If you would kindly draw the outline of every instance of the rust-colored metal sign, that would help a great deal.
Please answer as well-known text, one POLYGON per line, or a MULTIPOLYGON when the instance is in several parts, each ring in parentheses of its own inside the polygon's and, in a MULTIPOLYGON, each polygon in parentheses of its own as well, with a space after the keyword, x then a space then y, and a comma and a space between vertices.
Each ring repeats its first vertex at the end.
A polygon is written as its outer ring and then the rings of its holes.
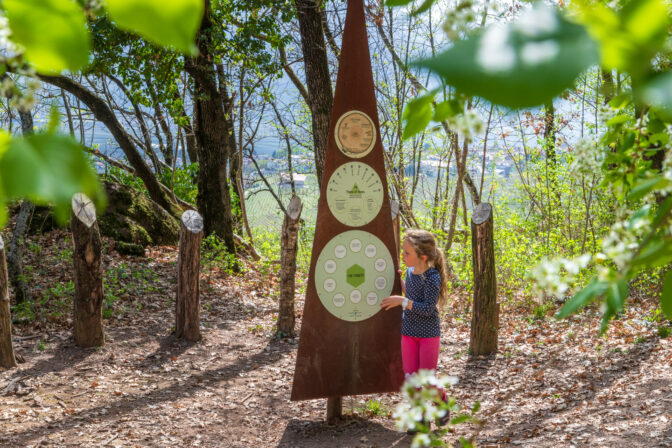
POLYGON ((322 181, 308 284, 291 399, 298 400, 394 391, 398 391, 403 382, 400 342, 401 309, 380 310, 380 301, 391 294, 400 294, 400 280, 397 274, 398 260, 386 181, 383 148, 381 142, 363 5, 363 0, 349 0, 322 181))

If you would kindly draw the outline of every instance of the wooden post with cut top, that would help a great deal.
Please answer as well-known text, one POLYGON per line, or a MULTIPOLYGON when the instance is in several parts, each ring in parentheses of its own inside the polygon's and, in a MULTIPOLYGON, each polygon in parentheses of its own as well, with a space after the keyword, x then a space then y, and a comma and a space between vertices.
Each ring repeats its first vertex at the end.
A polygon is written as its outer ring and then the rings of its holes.
POLYGON ((73 240, 73 252, 75 295, 74 301, 73 328, 74 341, 77 346, 84 347, 98 347, 104 345, 105 339, 102 315, 102 309, 104 294, 103 290, 102 253, 102 242, 97 224, 95 204, 83 193, 76 193, 72 199, 72 210, 71 229, 73 240))
POLYGON ((397 252, 395 256, 399 255, 401 251, 401 245, 400 222, 400 208, 399 203, 395 200, 391 200, 390 203, 392 221, 393 225, 393 229, 395 240, 397 252))
POLYGON ((499 305, 497 301, 497 289, 495 265, 493 223, 493 209, 490 203, 480 203, 473 212, 471 223, 472 239, 473 273, 474 281, 473 310, 470 340, 470 347, 471 355, 488 355, 496 353, 498 341, 499 317, 499 305))
POLYGON ((178 275, 177 293, 175 313, 176 315, 175 336, 193 342, 201 340, 200 324, 199 282, 200 264, 200 248, 203 235, 203 220, 200 214, 193 210, 188 210, 182 215, 181 222, 178 261, 177 267, 178 275))
POLYGON ((10 311, 9 293, 8 286, 8 276, 4 248, 4 241, 0 235, 0 368, 11 368, 17 366, 12 343, 12 333, 10 311))
POLYGON ((279 311, 277 325, 277 330, 279 335, 287 337, 295 337, 295 285, 296 263, 298 241, 299 223, 303 205, 300 198, 294 194, 288 205, 286 214, 283 221, 281 240, 281 258, 280 281, 279 311))

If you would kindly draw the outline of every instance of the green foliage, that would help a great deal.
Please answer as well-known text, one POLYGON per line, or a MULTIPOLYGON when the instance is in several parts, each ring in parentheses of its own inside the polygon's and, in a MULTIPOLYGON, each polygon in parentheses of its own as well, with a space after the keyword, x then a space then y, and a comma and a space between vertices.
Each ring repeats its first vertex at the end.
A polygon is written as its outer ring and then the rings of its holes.
POLYGON ((223 240, 213 233, 203 238, 202 242, 201 259, 203 266, 210 270, 215 267, 229 275, 234 275, 240 273, 241 269, 241 265, 235 255, 227 251, 225 243, 223 240))
POLYGON ((162 172, 161 178, 163 185, 171 186, 176 197, 195 206, 196 204, 198 189, 196 183, 198 168, 198 163, 193 163, 184 168, 175 167, 172 174, 167 171, 162 172))
MULTIPOLYGON (((54 203, 59 221, 66 221, 69 215, 70 201, 74 193, 82 192, 94 200, 99 211, 104 208, 104 198, 97 177, 84 156, 79 145, 72 138, 60 136, 54 133, 55 126, 51 126, 47 133, 11 140, 5 132, 0 137, 0 227, 4 226, 6 219, 5 202, 26 196, 36 203, 54 203)), ((8 20, 11 31, 10 44, 16 44, 23 57, 41 73, 58 73, 64 70, 77 71, 89 62, 90 37, 86 25, 86 16, 78 4, 70 0, 4 0, 1 6, 8 20)), ((202 15, 202 2, 198 0, 176 0, 168 2, 131 2, 127 0, 108 0, 109 11, 121 25, 148 36, 161 44, 190 50, 202 15)), ((21 66, 20 60, 10 65, 21 66)))
POLYGON ((132 0, 106 0, 105 4, 110 16, 120 28, 137 33, 159 45, 171 46, 185 53, 196 54, 197 50, 194 44, 194 38, 202 20, 204 4, 202 0, 171 0, 167 2, 162 0, 146 0, 139 2, 132 0))
MULTIPOLYGON (((95 173, 77 142, 72 138, 51 133, 42 133, 20 138, 9 139, 9 135, 3 132, 0 136, 0 203, 26 197, 37 203, 55 203, 56 217, 62 222, 67 222, 70 214, 70 200, 75 193, 82 192, 94 200, 99 211, 105 208, 104 194, 95 173)), ((5 217, 0 215, 0 226, 4 225, 5 217)))
POLYGON ((2 6, 8 19, 11 32, 11 40, 23 47, 23 55, 41 73, 52 73, 67 70, 75 71, 83 67, 88 61, 90 45, 89 35, 86 26, 86 18, 84 13, 78 5, 72 0, 3 0, 2 6))
POLYGON ((546 103, 572 85, 577 76, 599 59, 596 46, 584 27, 570 22, 557 11, 539 4, 524 13, 521 18, 510 24, 494 24, 485 29, 482 34, 457 42, 448 50, 432 58, 416 61, 416 65, 430 69, 459 91, 484 98, 492 102, 514 108, 530 106, 546 103))

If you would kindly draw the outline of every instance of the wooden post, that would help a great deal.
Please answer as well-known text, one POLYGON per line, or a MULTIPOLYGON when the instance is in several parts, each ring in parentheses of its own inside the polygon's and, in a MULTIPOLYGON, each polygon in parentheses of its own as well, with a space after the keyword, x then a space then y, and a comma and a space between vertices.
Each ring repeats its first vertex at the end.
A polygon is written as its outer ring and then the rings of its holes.
POLYGON ((399 256, 401 249, 400 223, 399 215, 400 210, 399 203, 395 200, 391 200, 390 202, 392 222, 393 226, 393 230, 395 239, 397 253, 396 256, 399 256))
POLYGON ((203 220, 200 214, 193 210, 188 210, 182 215, 181 222, 178 262, 177 266, 178 276, 176 307, 176 315, 175 336, 193 342, 201 340, 200 325, 199 284, 200 262, 200 248, 203 235, 203 220))
POLYGON ((277 329, 279 334, 291 337, 295 337, 295 314, 294 310, 295 296, 295 282, 297 249, 299 225, 299 221, 302 210, 302 204, 299 196, 293 195, 289 203, 282 227, 281 246, 280 296, 279 301, 279 311, 277 329))
POLYGON ((331 397, 327 399, 327 424, 334 424, 341 420, 342 420, 342 396, 337 396, 335 397, 331 397))
POLYGON ((471 223, 473 268, 474 282, 473 309, 470 340, 470 350, 472 355, 488 355, 496 353, 499 323, 499 306, 497 302, 497 290, 494 251, 493 218, 493 210, 490 203, 480 203, 473 212, 471 223))
POLYGON ((97 223, 95 206, 85 194, 78 193, 72 197, 72 209, 71 230, 73 238, 74 254, 73 252, 74 270, 75 296, 74 300, 73 329, 74 341, 77 346, 84 347, 103 346, 105 341, 102 316, 103 292, 103 275, 101 263, 102 243, 97 223))
POLYGON ((12 340, 12 336, 8 282, 8 276, 4 248, 4 241, 0 235, 0 368, 11 368, 17 365, 13 349, 12 340))

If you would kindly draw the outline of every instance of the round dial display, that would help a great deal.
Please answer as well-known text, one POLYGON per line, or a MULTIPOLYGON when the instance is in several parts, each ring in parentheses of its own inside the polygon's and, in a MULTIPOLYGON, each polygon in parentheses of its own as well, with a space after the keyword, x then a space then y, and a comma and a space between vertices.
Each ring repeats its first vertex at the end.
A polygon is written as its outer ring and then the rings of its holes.
POLYGON ((337 145, 342 152, 346 155, 353 158, 360 158, 365 156, 372 150, 376 140, 376 130, 372 119, 367 115, 360 111, 353 110, 346 113, 340 117, 336 125, 336 130, 335 137, 337 145))
POLYGON ((340 319, 347 321, 361 321, 369 318, 380 310, 380 301, 391 294, 395 278, 395 271, 392 258, 387 248, 380 239, 368 232, 357 230, 342 232, 327 243, 318 257, 314 277, 317 292, 321 302, 330 313, 340 319))
POLYGON ((331 212, 341 223, 353 227, 358 227, 369 223, 377 216, 381 208, 383 199, 383 187, 380 177, 370 166, 360 162, 348 162, 337 168, 331 176, 327 186, 327 203, 331 212))

